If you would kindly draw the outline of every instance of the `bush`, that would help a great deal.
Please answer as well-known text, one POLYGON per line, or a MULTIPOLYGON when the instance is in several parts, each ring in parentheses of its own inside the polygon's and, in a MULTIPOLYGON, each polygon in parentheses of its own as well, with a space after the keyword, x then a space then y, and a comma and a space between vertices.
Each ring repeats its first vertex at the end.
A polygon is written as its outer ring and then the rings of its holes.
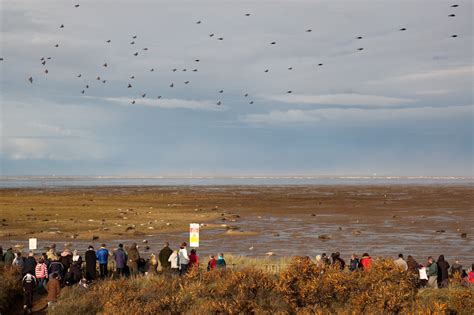
POLYGON ((0 267, 0 314, 6 314, 9 309, 10 311, 21 296, 22 292, 21 280, 21 276, 17 270, 10 267, 6 267, 2 264, 0 267))

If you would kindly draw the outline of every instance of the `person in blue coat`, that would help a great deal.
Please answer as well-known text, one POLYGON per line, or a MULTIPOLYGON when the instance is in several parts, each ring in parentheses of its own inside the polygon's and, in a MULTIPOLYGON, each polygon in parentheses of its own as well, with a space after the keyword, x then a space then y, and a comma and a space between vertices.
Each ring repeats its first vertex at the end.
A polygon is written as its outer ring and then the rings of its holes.
POLYGON ((107 268, 109 255, 109 251, 106 249, 106 245, 102 244, 100 249, 96 252, 96 256, 99 263, 99 268, 100 278, 102 279, 106 277, 107 277, 107 268))

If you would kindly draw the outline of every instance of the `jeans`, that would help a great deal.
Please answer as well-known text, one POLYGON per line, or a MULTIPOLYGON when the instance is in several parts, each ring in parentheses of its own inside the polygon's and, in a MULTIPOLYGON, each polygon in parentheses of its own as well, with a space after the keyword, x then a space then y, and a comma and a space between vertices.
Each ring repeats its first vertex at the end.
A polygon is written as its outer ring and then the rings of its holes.
POLYGON ((99 267, 100 277, 103 278, 107 277, 108 270, 107 269, 107 264, 99 264, 99 267))
POLYGON ((188 270, 188 264, 181 264, 180 267, 180 276, 186 274, 188 270))
POLYGON ((47 280, 47 278, 37 278, 38 282, 37 292, 41 294, 41 293, 45 292, 46 288, 47 280))

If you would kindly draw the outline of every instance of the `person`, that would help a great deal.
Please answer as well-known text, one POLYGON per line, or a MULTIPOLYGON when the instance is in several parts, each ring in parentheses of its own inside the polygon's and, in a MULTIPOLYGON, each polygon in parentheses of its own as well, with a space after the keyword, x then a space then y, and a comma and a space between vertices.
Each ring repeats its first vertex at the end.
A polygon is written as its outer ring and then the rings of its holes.
POLYGON ((331 254, 331 256, 333 261, 333 265, 337 265, 338 266, 340 270, 344 270, 346 262, 340 257, 340 253, 338 252, 331 254))
POLYGON ((465 269, 463 269, 460 275, 461 283, 461 285, 465 287, 469 287, 469 276, 465 269))
POLYGON ((96 252, 96 257, 99 263, 99 268, 100 278, 103 279, 108 276, 108 262, 109 252, 106 248, 106 244, 102 244, 100 249, 96 252))
POLYGON ((35 276, 38 282, 37 285, 37 290, 39 294, 43 294, 46 289, 46 284, 48 277, 48 269, 43 257, 39 257, 38 263, 35 268, 35 276))
POLYGON ((403 254, 400 253, 398 256, 398 258, 394 260, 394 264, 400 269, 404 271, 407 271, 408 269, 408 265, 404 258, 403 254))
POLYGON ((14 260, 15 256, 11 247, 9 248, 8 248, 3 257, 4 264, 7 266, 11 266, 14 260))
POLYGON ((449 263, 445 260, 444 255, 440 255, 437 262, 438 270, 438 286, 442 288, 444 288, 448 287, 448 272, 450 267, 449 263))
POLYGON ((89 246, 85 254, 86 270, 86 279, 90 281, 95 280, 96 274, 96 266, 97 260, 96 253, 93 246, 89 246))
POLYGON ((191 269, 196 268, 197 270, 199 265, 198 262, 198 256, 196 250, 196 249, 192 248, 189 257, 189 268, 191 269))
POLYGON ((359 264, 359 269, 365 270, 369 270, 371 268, 372 262, 372 258, 368 253, 364 253, 361 258, 359 264))
POLYGON ((178 254, 179 265, 180 267, 179 269, 180 271, 179 275, 183 275, 187 273, 189 261, 190 261, 189 258, 186 247, 187 246, 187 242, 183 242, 180 247, 178 254))
POLYGON ((49 265, 48 270, 49 275, 53 275, 51 274, 56 273, 58 274, 58 276, 64 273, 64 267, 60 261, 56 260, 55 261, 51 261, 49 265))
POLYGON ((172 274, 178 274, 179 272, 179 262, 178 260, 179 254, 178 250, 175 250, 170 256, 168 260, 170 264, 172 274))
POLYGON ((61 274, 61 277, 64 278, 66 271, 67 273, 69 269, 72 264, 72 259, 73 255, 72 253, 66 245, 65 248, 61 254, 60 253, 60 257, 59 261, 63 264, 64 268, 63 270, 63 274, 61 274))
POLYGON ((58 279, 59 277, 58 273, 53 273, 50 278, 50 281, 48 281, 47 286, 47 290, 48 294, 47 295, 48 307, 53 307, 57 300, 59 296, 60 292, 60 284, 58 279))
POLYGON ((322 253, 321 260, 322 258, 323 263, 327 266, 329 266, 331 263, 329 258, 326 253, 322 253))
POLYGON ((451 276, 454 277, 456 273, 457 274, 461 275, 463 268, 462 270, 462 265, 460 264, 458 260, 456 260, 454 264, 450 267, 451 276))
POLYGON ((128 256, 128 266, 130 270, 130 275, 134 276, 138 274, 139 263, 140 257, 138 249, 136 243, 132 243, 127 252, 128 256))
POLYGON ((152 253, 146 263, 146 268, 145 274, 149 275, 153 275, 157 273, 158 265, 158 261, 155 254, 152 253))
POLYGON ((417 261, 410 255, 407 258, 406 265, 407 263, 407 270, 412 273, 414 273, 414 274, 419 272, 418 270, 419 265, 417 261))
POLYGON ((469 273, 469 283, 472 285, 470 286, 474 286, 474 264, 472 264, 471 269, 471 271, 469 273))
POLYGON ((125 269, 127 258, 126 254, 123 248, 123 244, 121 242, 118 246, 117 250, 114 253, 114 258, 116 265, 116 271, 119 276, 124 276, 125 274, 125 269))
POLYGON ((208 272, 209 271, 214 270, 216 268, 217 260, 216 260, 214 255, 210 255, 207 267, 208 272))
POLYGON ((428 262, 427 266, 428 270, 427 272, 428 278, 428 285, 427 283, 428 288, 437 289, 438 287, 437 279, 438 277, 438 267, 431 256, 429 257, 428 258, 428 262))
POLYGON ((315 258, 315 263, 318 268, 323 268, 324 266, 324 262, 322 260, 321 255, 317 255, 315 258))
POLYGON ((218 256, 218 258, 216 262, 216 268, 219 269, 226 269, 226 262, 224 258, 224 254, 222 253, 221 252, 218 256))
POLYGON ((74 250, 73 253, 72 257, 72 261, 73 265, 75 263, 79 265, 81 268, 83 260, 81 255, 79 255, 77 250, 74 250))
POLYGON ((59 259, 59 258, 56 252, 56 245, 53 243, 49 248, 46 254, 49 261, 58 261, 59 259))
POLYGON ((34 290, 36 286, 36 281, 35 277, 31 274, 30 273, 26 273, 26 274, 22 279, 22 286, 24 294, 24 310, 29 313, 31 313, 31 310, 33 306, 33 296, 34 290))
POLYGON ((353 272, 358 270, 359 268, 359 260, 356 253, 355 255, 355 253, 351 255, 350 266, 349 265, 349 270, 353 272))
POLYGON ((17 252, 16 254, 15 252, 15 257, 12 263, 12 266, 16 268, 17 268, 17 270, 21 272, 23 269, 24 264, 24 260, 21 254, 21 252, 17 252))
POLYGON ((34 257, 34 253, 31 251, 30 251, 27 258, 24 261, 23 265, 23 269, 22 274, 25 275, 28 273, 32 275, 35 274, 35 268, 37 263, 35 258, 34 257))
POLYGON ((158 257, 159 261, 163 271, 169 271, 171 267, 171 263, 170 263, 169 259, 173 252, 169 246, 169 244, 167 241, 164 246, 160 251, 158 257))

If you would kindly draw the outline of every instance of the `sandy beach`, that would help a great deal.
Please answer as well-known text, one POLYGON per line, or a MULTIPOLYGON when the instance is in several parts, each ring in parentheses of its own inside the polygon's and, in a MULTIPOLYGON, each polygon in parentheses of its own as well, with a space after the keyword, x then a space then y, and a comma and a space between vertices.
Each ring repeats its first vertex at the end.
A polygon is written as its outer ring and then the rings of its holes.
POLYGON ((189 222, 202 223, 200 254, 222 251, 234 254, 260 256, 272 251, 276 256, 310 255, 338 251, 347 258, 351 253, 368 252, 375 256, 393 256, 401 252, 413 255, 422 262, 430 255, 444 254, 450 260, 458 259, 465 264, 471 264, 474 259, 474 246, 473 231, 474 221, 472 185, 441 185, 339 186, 233 186, 211 187, 198 186, 156 187, 96 187, 0 189, 0 243, 3 247, 26 244, 29 237, 38 237, 39 249, 53 242, 60 244, 69 242, 81 250, 88 244, 108 243, 112 247, 115 243, 147 240, 150 252, 158 250, 164 241, 176 244, 188 238, 189 222))

